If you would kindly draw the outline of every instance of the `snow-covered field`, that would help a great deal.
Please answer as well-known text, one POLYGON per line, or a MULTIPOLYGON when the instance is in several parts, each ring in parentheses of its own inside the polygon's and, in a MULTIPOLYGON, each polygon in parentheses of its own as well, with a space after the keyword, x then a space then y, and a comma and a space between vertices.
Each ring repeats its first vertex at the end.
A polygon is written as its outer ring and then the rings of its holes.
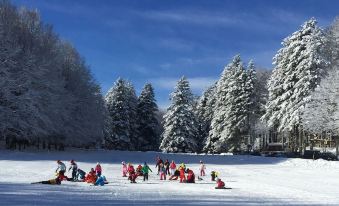
POLYGON ((339 162, 332 162, 321 160, 290 159, 247 156, 166 154, 150 152, 92 151, 44 152, 20 152, 0 151, 0 205, 144 205, 339 205, 339 162), (194 184, 187 184, 176 181, 160 181, 155 171, 155 157, 160 154, 163 159, 174 160, 178 163, 184 162, 198 174, 199 159, 205 161, 208 175, 211 170, 219 171, 227 186, 234 188, 230 190, 214 190, 215 183, 211 182, 209 176, 204 177, 204 181, 198 181, 194 184), (103 168, 103 173, 110 183, 102 187, 93 187, 86 183, 64 182, 60 185, 31 185, 32 182, 50 179, 54 177, 57 159, 63 160, 69 167, 69 160, 74 159, 78 162, 78 166, 87 172, 92 167, 99 161, 103 168), (135 165, 140 164, 147 160, 154 172, 150 174, 150 180, 146 183, 137 178, 137 184, 131 184, 125 178, 121 177, 121 161, 131 162, 135 165))

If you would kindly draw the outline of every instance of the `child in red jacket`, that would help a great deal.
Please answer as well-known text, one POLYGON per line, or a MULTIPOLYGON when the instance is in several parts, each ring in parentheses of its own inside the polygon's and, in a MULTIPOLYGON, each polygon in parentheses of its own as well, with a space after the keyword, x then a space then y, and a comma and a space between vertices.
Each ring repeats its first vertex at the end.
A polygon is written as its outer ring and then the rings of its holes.
POLYGON ((186 182, 185 172, 185 168, 181 166, 180 166, 179 170, 180 174, 180 183, 185 182, 186 182))
POLYGON ((193 171, 189 169, 187 169, 187 175, 188 173, 187 177, 187 181, 185 182, 190 183, 195 183, 195 175, 193 171))
POLYGON ((217 189, 227 189, 225 188, 225 184, 222 180, 221 182, 221 179, 217 178, 216 183, 217 183, 217 187, 214 188, 217 189))

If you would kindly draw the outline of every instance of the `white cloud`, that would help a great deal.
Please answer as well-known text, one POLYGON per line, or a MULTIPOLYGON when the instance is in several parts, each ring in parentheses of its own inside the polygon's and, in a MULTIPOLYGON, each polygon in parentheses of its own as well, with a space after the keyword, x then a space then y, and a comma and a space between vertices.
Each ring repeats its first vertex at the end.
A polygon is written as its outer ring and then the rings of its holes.
POLYGON ((224 14, 196 11, 191 11, 175 10, 177 11, 171 10, 173 11, 149 11, 142 13, 143 12, 137 13, 141 16, 152 20, 161 21, 170 21, 179 23, 183 23, 203 25, 211 25, 209 26, 218 25, 235 25, 240 23, 241 19, 236 18, 233 16, 227 16, 224 14))

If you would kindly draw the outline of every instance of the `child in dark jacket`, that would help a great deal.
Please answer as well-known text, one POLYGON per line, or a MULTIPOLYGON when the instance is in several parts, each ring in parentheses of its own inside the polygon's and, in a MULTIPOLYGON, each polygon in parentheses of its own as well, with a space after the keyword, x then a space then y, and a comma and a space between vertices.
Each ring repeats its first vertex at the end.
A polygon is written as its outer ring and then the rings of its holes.
POLYGON ((164 164, 166 170, 165 174, 166 172, 166 175, 170 175, 170 163, 168 159, 167 158, 164 164))
POLYGON ((176 170, 174 171, 172 176, 170 176, 169 180, 177 180, 178 179, 180 175, 180 171, 178 170, 176 170))
POLYGON ((71 165, 72 166, 70 166, 68 171, 72 170, 72 180, 75 181, 77 180, 76 176, 77 178, 77 169, 78 167, 74 160, 72 160, 70 161, 71 165))
POLYGON ((76 180, 78 181, 80 180, 84 181, 85 180, 86 172, 82 171, 84 170, 78 169, 77 170, 76 180))
POLYGON ((160 180, 166 180, 166 170, 165 166, 161 163, 159 166, 160 170, 160 174, 159 172, 160 176, 160 180))

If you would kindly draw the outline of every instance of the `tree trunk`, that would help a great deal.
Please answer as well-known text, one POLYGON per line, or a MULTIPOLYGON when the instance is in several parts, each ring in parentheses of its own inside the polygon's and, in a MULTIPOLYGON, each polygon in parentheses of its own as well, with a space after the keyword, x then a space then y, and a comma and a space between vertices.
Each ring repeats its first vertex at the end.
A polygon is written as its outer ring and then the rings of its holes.
POLYGON ((335 136, 335 140, 336 150, 336 155, 338 158, 339 152, 339 136, 335 136))

